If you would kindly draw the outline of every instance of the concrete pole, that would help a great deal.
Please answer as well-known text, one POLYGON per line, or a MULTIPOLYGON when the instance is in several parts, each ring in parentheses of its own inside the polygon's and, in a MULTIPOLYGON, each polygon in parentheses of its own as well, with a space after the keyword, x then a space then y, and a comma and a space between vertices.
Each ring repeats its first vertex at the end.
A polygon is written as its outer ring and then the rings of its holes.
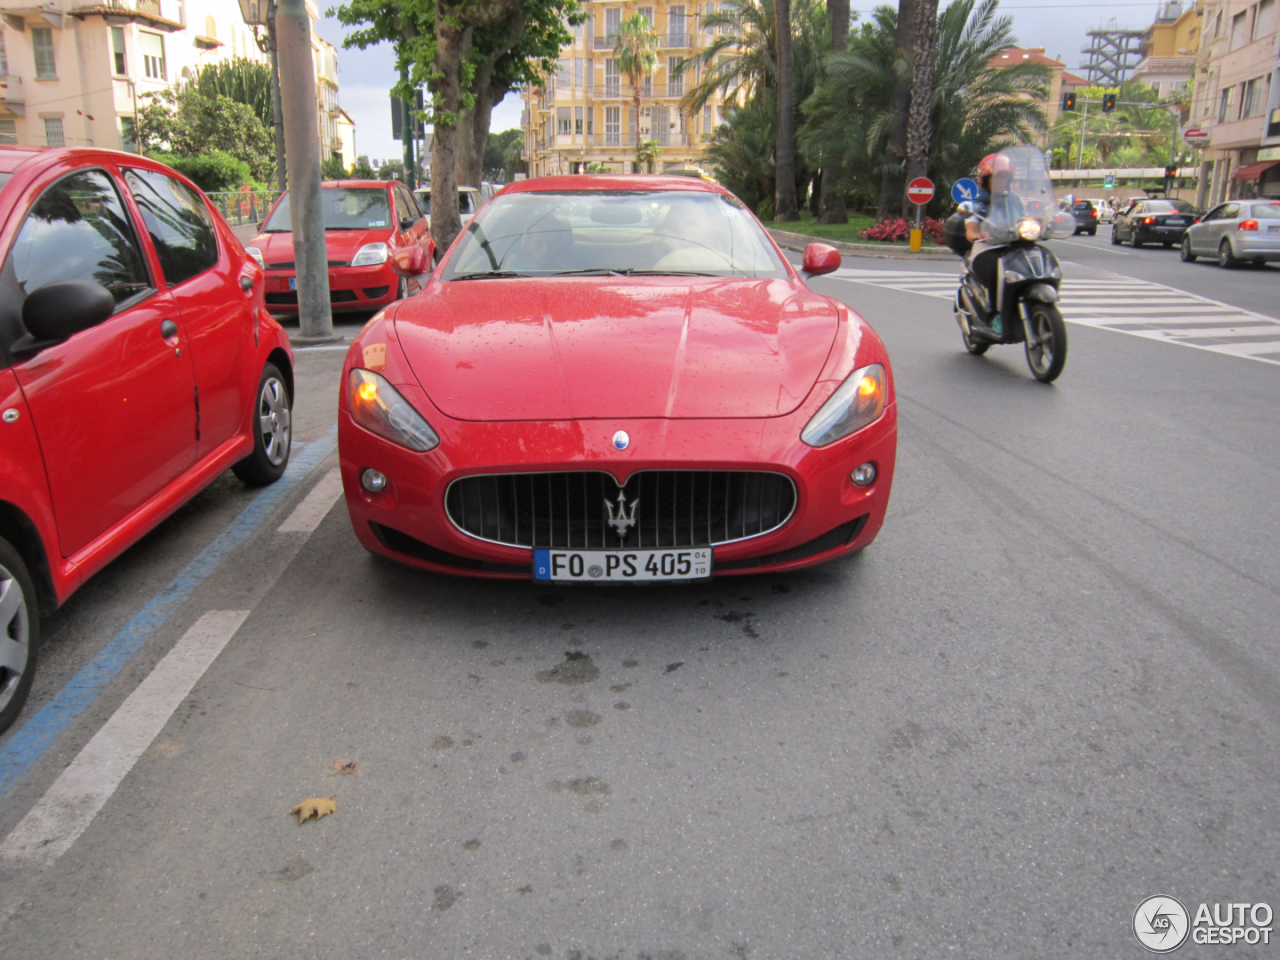
POLYGON ((282 192, 287 189, 287 168, 281 95, 278 49, 276 34, 275 17, 277 6, 276 0, 270 0, 267 17, 267 36, 272 75, 271 86, 274 137, 276 154, 276 189, 282 192))
POLYGON ((321 159, 315 68, 312 53, 310 24, 304 0, 279 0, 276 16, 276 28, 280 67, 281 101, 288 166, 292 231, 302 341, 333 338, 333 327, 329 295, 325 233, 321 193, 321 159))
POLYGON ((1210 177, 1213 165, 1210 161, 1203 161, 1200 165, 1200 172, 1195 205, 1197 209, 1207 210, 1207 203, 1210 177))
MULTIPOLYGON (((415 153, 414 151, 415 137, 414 133, 415 123, 414 111, 416 96, 412 99, 401 99, 402 132, 404 181, 410 190, 417 189, 415 153)), ((401 70, 401 76, 402 82, 408 82, 408 69, 406 65, 401 70)))

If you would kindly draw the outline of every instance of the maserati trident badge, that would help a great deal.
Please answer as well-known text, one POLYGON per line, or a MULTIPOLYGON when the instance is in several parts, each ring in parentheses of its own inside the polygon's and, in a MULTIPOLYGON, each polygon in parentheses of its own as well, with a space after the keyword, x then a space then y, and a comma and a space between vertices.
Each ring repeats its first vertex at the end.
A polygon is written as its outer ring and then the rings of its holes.
POLYGON ((619 490, 617 502, 618 511, 615 515, 614 506, 608 499, 603 501, 606 508, 608 519, 607 524, 614 528, 621 540, 625 539, 627 532, 636 522, 635 516, 638 503, 638 499, 631 501, 629 514, 623 491, 619 490))
POLYGON ((629 435, 624 430, 619 430, 613 435, 612 442, 616 449, 620 451, 627 449, 630 441, 629 435))

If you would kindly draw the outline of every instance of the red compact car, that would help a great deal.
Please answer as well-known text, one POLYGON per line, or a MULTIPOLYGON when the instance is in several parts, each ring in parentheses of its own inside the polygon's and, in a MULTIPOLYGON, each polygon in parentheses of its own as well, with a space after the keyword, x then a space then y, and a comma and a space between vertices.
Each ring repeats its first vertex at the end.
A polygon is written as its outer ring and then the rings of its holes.
MULTIPOLYGON (((896 404, 885 346, 867 324, 839 301, 811 292, 743 203, 714 184, 682 177, 579 176, 521 181, 496 194, 461 234, 419 295, 378 314, 360 332, 346 358, 340 395, 339 443, 346 500, 356 535, 369 550, 428 570, 481 576, 587 583, 675 581, 804 567, 859 550, 874 540, 885 517, 896 453, 896 404)), ((805 252, 804 271, 812 276, 839 268, 839 252, 816 243, 805 252)), ((405 272, 426 269, 420 254, 395 258, 405 272)))
MULTIPOLYGON (((421 248, 430 262, 435 251, 428 224, 413 194, 401 182, 351 180, 322 183, 331 307, 333 311, 374 311, 419 290, 419 278, 397 275, 391 268, 390 255, 403 248, 421 248)), ((268 310, 277 314, 296 313, 298 301, 292 231, 290 196, 287 191, 275 204, 259 235, 251 240, 245 250, 267 271, 265 301, 268 310)))
POLYGON ((249 484, 270 483, 286 469, 291 445, 292 356, 286 335, 264 309, 262 273, 200 191, 171 169, 136 155, 103 150, 0 147, 0 500, 0 731, 17 717, 33 678, 40 624, 82 583, 230 467, 249 484))

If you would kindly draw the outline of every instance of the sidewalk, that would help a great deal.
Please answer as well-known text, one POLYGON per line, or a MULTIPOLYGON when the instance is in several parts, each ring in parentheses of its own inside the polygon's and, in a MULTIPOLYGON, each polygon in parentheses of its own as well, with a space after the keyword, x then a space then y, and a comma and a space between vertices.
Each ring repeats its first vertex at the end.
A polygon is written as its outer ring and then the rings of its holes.
POLYGON ((801 252, 811 243, 822 243, 832 246, 845 256, 852 256, 888 259, 917 260, 955 260, 960 259, 946 247, 926 247, 918 253, 910 253, 906 245, 873 244, 865 243, 846 243, 773 229, 767 230, 781 248, 801 252))

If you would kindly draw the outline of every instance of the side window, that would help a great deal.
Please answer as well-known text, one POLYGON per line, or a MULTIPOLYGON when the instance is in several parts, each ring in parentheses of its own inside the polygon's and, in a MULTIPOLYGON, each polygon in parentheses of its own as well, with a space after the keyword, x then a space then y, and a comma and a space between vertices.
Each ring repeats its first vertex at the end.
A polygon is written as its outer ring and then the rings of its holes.
POLYGON ((415 223, 419 218, 417 210, 408 195, 407 189, 397 185, 394 190, 397 212, 397 221, 401 222, 406 219, 415 223))
POLYGON ((210 215, 202 198, 187 186, 163 174, 145 170, 131 169, 126 172, 125 179, 141 211, 145 225, 151 237, 166 280, 172 286, 183 282, 215 266, 219 259, 217 240, 210 215))
POLYGON ((420 219, 424 214, 420 207, 414 194, 405 187, 403 191, 411 216, 416 220, 420 219))
POLYGON ((1239 216, 1239 204, 1232 204, 1224 205, 1218 219, 1234 219, 1239 216))
POLYGON ((10 264, 24 296, 51 282, 67 280, 91 280, 109 289, 118 304, 131 299, 152 286, 131 219, 110 177, 101 170, 82 170, 62 179, 43 193, 26 218, 11 251, 10 264))

